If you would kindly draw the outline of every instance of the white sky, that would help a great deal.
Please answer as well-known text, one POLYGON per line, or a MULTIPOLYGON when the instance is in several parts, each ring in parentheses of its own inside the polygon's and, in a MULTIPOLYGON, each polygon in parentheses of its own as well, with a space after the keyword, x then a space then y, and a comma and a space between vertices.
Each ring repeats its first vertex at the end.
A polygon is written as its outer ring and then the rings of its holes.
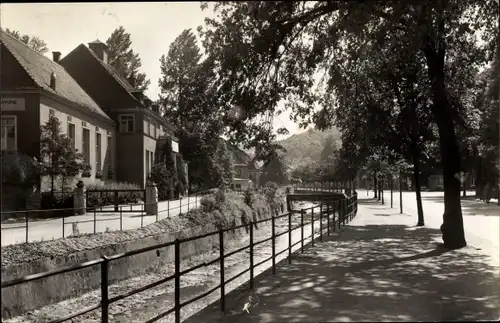
MULTIPOLYGON (((156 99, 159 93, 158 80, 160 76, 160 57, 168 52, 169 45, 184 29, 191 28, 196 32, 196 28, 200 25, 204 25, 204 17, 212 14, 210 10, 202 11, 198 2, 171 2, 165 3, 155 2, 153 3, 12 3, 0 5, 0 23, 2 28, 17 30, 21 33, 39 37, 45 41, 51 51, 60 51, 63 57, 80 44, 85 44, 97 39, 105 41, 116 27, 123 26, 131 35, 132 49, 140 55, 142 62, 142 70, 152 82, 146 94, 152 99, 156 99)), ((289 120, 289 110, 274 119, 274 129, 285 126, 291 134, 302 132, 294 122, 289 120)), ((46 56, 51 57, 50 51, 46 56)))

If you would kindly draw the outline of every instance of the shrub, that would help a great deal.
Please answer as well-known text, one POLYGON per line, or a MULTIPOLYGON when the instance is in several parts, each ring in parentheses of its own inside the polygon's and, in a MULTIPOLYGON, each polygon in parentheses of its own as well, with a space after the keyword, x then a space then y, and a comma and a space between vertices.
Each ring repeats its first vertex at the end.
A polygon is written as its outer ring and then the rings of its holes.
POLYGON ((64 194, 62 194, 59 192, 53 194, 49 191, 50 192, 41 192, 41 209, 45 210, 48 209, 60 209, 73 208, 73 196, 72 192, 68 192, 64 194))
POLYGON ((50 218, 55 217, 59 218, 64 216, 65 217, 74 215, 73 209, 74 205, 73 192, 66 192, 62 195, 60 191, 53 194, 49 191, 50 192, 42 192, 40 198, 40 205, 42 210, 60 210, 62 211, 46 212, 40 212, 35 216, 38 218, 50 218))
POLYGON ((253 189, 248 188, 244 193, 244 200, 247 205, 252 206, 256 199, 255 192, 253 189))
POLYGON ((269 201, 273 201, 276 195, 278 189, 278 185, 276 183, 272 182, 269 182, 260 188, 261 193, 267 197, 269 201))
POLYGON ((200 202, 202 212, 211 212, 215 210, 217 206, 217 204, 214 196, 213 195, 210 195, 203 197, 200 202))
POLYGON ((224 190, 223 189, 219 189, 215 194, 215 202, 218 204, 222 204, 226 202, 226 194, 224 190))
POLYGON ((143 191, 141 189, 137 184, 123 182, 109 181, 104 182, 106 183, 98 184, 93 184, 87 185, 86 190, 88 191, 95 190, 104 192, 87 192, 87 207, 92 207, 106 205, 110 205, 114 204, 114 190, 118 190, 118 204, 136 203, 140 200, 144 200, 145 198, 143 191), (125 190, 141 190, 141 191, 132 192, 128 192, 125 190))
POLYGON ((150 179, 157 185, 159 198, 161 200, 165 200, 174 198, 175 188, 177 181, 177 175, 173 170, 166 167, 164 163, 154 164, 151 171, 150 179))

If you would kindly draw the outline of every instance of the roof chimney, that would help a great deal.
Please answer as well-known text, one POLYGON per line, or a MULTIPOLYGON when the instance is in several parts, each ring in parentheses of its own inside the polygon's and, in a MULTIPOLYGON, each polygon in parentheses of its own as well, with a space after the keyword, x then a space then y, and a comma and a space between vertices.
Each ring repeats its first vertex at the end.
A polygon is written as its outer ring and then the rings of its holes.
POLYGON ((106 64, 108 64, 108 60, 107 45, 98 40, 88 43, 89 48, 95 53, 98 58, 106 64))
POLYGON ((56 76, 55 72, 52 72, 50 76, 50 87, 54 90, 56 90, 56 76))
POLYGON ((128 81, 133 88, 135 89, 136 85, 136 80, 135 76, 131 75, 128 79, 128 81))
POLYGON ((53 53, 52 51, 53 56, 53 60, 55 63, 59 63, 61 55, 61 52, 54 51, 53 53))

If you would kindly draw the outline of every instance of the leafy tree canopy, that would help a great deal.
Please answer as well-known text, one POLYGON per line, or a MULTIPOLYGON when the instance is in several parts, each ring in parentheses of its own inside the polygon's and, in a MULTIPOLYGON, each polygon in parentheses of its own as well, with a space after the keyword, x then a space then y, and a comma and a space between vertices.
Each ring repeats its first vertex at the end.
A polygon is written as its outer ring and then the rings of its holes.
POLYGON ((20 31, 7 29, 6 27, 6 32, 15 38, 27 45, 34 50, 42 54, 46 54, 49 50, 47 44, 43 40, 36 36, 31 36, 24 34, 24 35, 19 32, 20 31))
POLYGON ((138 53, 135 53, 131 47, 132 45, 131 37, 130 33, 126 32, 123 26, 120 26, 112 32, 110 36, 106 41, 108 48, 108 59, 111 66, 127 80, 131 81, 133 79, 137 90, 146 91, 150 84, 150 80, 147 79, 146 74, 138 71, 142 67, 142 63, 138 53))

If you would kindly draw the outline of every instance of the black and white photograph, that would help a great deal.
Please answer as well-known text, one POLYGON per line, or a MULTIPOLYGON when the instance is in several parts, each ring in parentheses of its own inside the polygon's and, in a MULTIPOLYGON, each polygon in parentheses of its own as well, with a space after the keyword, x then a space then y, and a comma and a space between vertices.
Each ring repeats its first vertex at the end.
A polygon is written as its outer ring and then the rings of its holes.
POLYGON ((86 2, 1 2, 0 7, 1 223, 1 323, 149 323, 400 322, 500 321, 500 1, 496 0, 356 0, 290 1, 86 2))

